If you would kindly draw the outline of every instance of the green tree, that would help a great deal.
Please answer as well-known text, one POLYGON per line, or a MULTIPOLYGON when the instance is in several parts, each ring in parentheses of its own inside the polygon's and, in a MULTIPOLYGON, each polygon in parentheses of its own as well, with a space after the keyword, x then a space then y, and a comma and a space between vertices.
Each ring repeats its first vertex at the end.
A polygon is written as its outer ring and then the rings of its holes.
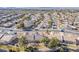
POLYGON ((18 29, 23 28, 24 28, 24 23, 22 22, 18 24, 16 24, 16 26, 18 29))
POLYGON ((49 40, 47 37, 45 37, 41 39, 40 42, 46 44, 50 41, 49 40))
POLYGON ((48 23, 50 28, 52 25, 53 20, 49 20, 48 23))
POLYGON ((48 47, 51 48, 58 46, 60 42, 59 41, 56 37, 53 37, 48 44, 48 47))
POLYGON ((24 39, 27 39, 23 36, 21 36, 18 40, 18 44, 20 51, 25 51, 26 47, 27 47, 26 44, 26 40, 24 39))

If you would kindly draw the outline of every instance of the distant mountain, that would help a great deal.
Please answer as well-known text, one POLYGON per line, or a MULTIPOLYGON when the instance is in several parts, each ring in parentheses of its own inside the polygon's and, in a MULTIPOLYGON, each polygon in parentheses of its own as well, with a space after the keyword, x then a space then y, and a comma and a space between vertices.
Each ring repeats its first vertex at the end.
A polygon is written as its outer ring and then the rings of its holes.
POLYGON ((74 10, 79 10, 79 7, 0 7, 0 10, 16 10, 21 9, 25 9, 29 10, 27 9, 37 10, 35 9, 40 10, 53 10, 51 9, 58 10, 62 10, 60 9, 65 10, 65 9, 74 10))

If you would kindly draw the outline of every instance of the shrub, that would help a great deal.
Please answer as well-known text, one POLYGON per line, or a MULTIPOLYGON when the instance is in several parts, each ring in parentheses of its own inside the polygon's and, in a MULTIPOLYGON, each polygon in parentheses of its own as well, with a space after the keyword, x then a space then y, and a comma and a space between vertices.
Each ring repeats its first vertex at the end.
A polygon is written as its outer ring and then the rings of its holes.
POLYGON ((30 52, 34 52, 38 50, 36 47, 29 46, 31 47, 27 47, 25 50, 25 51, 30 52))

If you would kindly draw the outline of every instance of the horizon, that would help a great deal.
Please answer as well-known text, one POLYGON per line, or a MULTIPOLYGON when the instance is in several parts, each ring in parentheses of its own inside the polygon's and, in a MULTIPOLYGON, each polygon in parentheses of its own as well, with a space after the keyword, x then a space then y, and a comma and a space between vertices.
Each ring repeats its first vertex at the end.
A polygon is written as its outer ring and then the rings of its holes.
POLYGON ((63 10, 68 9, 72 10, 70 9, 79 10, 79 7, 0 7, 0 9, 54 9, 58 10, 62 9, 63 10))

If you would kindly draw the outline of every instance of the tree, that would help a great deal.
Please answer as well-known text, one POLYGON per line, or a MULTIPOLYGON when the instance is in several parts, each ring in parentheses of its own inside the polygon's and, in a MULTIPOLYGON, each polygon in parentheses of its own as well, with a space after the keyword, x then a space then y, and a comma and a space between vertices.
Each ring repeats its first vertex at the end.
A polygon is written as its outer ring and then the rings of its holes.
POLYGON ((55 37, 53 37, 48 44, 48 47, 51 48, 55 47, 59 45, 59 40, 55 37))
POLYGON ((18 28, 19 29, 20 28, 24 28, 24 23, 22 22, 18 24, 16 24, 17 29, 18 28))
POLYGON ((31 16, 29 16, 25 19, 27 20, 31 20, 31 16))
POLYGON ((27 39, 23 36, 21 36, 18 40, 18 42, 19 46, 18 44, 20 51, 25 51, 26 47, 27 47, 25 42, 27 41, 24 39, 27 39))
POLYGON ((50 41, 49 40, 47 37, 45 37, 41 39, 40 42, 46 44, 50 41))
POLYGON ((53 20, 49 20, 48 23, 50 28, 52 25, 53 20))

